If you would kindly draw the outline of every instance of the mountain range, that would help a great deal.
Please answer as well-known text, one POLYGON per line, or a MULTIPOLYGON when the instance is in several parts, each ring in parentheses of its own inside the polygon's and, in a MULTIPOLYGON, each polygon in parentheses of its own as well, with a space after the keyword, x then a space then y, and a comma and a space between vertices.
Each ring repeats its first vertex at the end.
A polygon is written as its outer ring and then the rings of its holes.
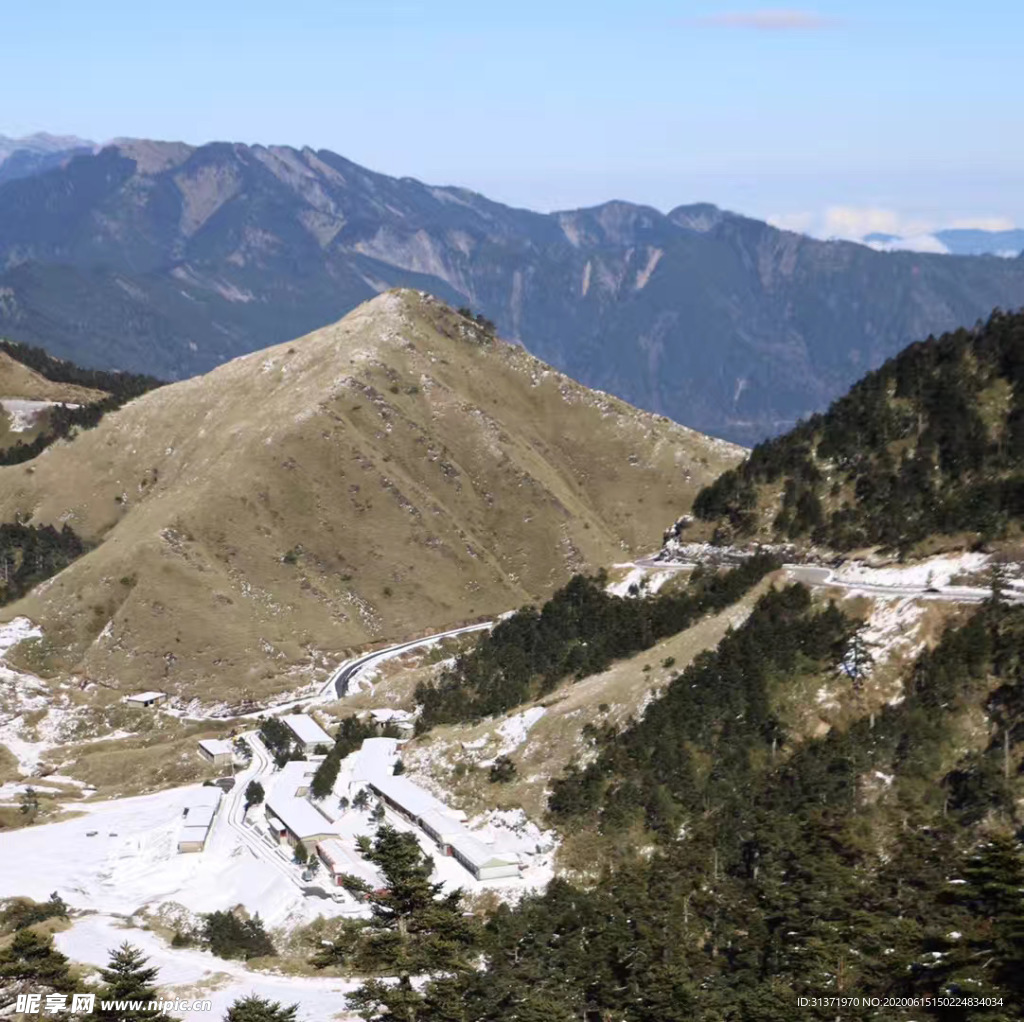
POLYGON ((28 136, 15 138, 0 135, 0 183, 29 176, 59 167, 74 156, 92 153, 98 148, 95 143, 73 136, 57 136, 42 132, 28 136))
POLYGON ((706 204, 681 206, 668 213, 618 200, 594 208, 545 214, 511 208, 460 187, 438 187, 372 172, 328 151, 218 143, 201 146, 129 139, 80 154, 64 151, 56 165, 0 184, 0 333, 86 365, 128 369, 177 380, 329 323, 384 289, 399 286, 421 289, 492 318, 504 338, 526 342, 534 354, 584 383, 707 432, 747 444, 785 429, 797 419, 824 407, 858 377, 912 340, 987 317, 993 308, 1024 304, 1024 261, 876 252, 861 244, 810 239, 706 204))

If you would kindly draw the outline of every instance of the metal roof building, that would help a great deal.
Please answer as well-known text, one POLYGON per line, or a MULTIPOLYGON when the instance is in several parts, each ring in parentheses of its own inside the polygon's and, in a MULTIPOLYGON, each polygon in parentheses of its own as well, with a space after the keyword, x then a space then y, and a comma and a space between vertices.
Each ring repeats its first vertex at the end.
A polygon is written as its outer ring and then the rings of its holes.
POLYGON ((285 724, 308 754, 314 753, 317 747, 323 745, 329 750, 334 744, 334 739, 310 716, 306 714, 291 714, 282 716, 280 720, 285 724))
POLYGON ((222 798, 222 790, 217 786, 204 786, 190 793, 182 814, 182 821, 178 839, 178 852, 199 852, 203 850, 222 798))

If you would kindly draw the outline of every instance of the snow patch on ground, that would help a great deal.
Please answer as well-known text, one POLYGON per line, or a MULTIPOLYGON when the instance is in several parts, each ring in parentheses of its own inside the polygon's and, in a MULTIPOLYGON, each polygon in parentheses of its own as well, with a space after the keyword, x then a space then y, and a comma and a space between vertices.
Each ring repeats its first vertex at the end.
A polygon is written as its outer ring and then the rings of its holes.
POLYGON ((658 592, 663 585, 676 574, 675 570, 664 569, 660 570, 640 565, 633 565, 625 578, 618 582, 608 585, 606 590, 609 594, 621 597, 632 595, 630 591, 632 587, 636 586, 638 595, 652 595, 658 592))
POLYGON ((0 404, 10 417, 9 431, 16 433, 27 431, 35 426, 42 412, 59 404, 63 404, 70 409, 78 409, 80 405, 72 403, 22 399, 0 398, 0 404))
POLYGON ((532 707, 507 719, 496 729, 496 735, 500 741, 500 745, 490 760, 481 762, 480 766, 489 766, 497 758, 511 753, 526 741, 530 729, 544 716, 546 711, 543 707, 532 707))
POLYGON ((982 571, 989 562, 990 556, 982 553, 965 553, 939 556, 911 564, 891 565, 875 567, 864 561, 851 561, 834 570, 834 579, 849 584, 861 583, 871 585, 941 587, 950 585, 953 578, 982 571))
POLYGON ((187 1022, 207 1022, 224 1017, 228 1008, 236 999, 253 994, 287 1005, 298 1003, 297 1022, 321 1022, 334 1018, 355 1019, 354 1015, 344 1013, 345 995, 359 985, 358 981, 335 978, 298 977, 251 971, 239 962, 220 959, 205 951, 169 947, 153 932, 131 926, 131 921, 104 915, 90 915, 76 920, 70 930, 56 934, 56 946, 74 961, 95 966, 106 966, 109 951, 127 940, 139 947, 149 958, 149 965, 158 969, 160 988, 165 997, 210 998, 213 1012, 191 1011, 181 1016, 187 1022))

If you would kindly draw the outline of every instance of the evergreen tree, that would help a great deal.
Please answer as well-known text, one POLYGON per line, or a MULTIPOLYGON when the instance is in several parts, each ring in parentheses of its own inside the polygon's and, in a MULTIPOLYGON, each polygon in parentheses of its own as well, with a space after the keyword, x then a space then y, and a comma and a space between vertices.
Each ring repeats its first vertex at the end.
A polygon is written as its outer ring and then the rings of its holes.
POLYGON ((365 1019, 388 1022, 425 1022, 463 1016, 440 1013, 444 1005, 452 1006, 452 981, 471 970, 475 931, 463 916, 461 889, 442 895, 443 884, 430 882, 433 860, 424 856, 414 836, 386 826, 380 829, 366 858, 382 871, 385 887, 369 894, 373 915, 361 956, 365 964, 375 963, 397 978, 397 984, 370 980, 349 997, 349 1006, 365 1019), (437 982, 427 984, 425 989, 415 989, 412 978, 435 975, 437 982))
POLYGON ((224 1018, 224 1022, 296 1022, 297 1003, 286 1007, 277 1002, 254 995, 249 995, 234 1002, 229 1008, 224 1018))
POLYGON ((67 957, 55 949, 51 937, 41 935, 30 929, 24 929, 16 932, 11 942, 0 950, 0 1014, 16 1001, 18 993, 43 994, 48 992, 69 993, 74 990, 75 984, 69 972, 67 957))
POLYGON ((245 798, 246 808, 263 803, 265 796, 264 789, 260 782, 254 779, 247 786, 245 793, 245 798))
POLYGON ((142 951, 126 941, 116 950, 111 951, 108 966, 100 970, 103 986, 97 996, 95 1009, 92 1015, 95 1022, 172 1022, 171 1018, 163 1012, 145 1007, 132 1009, 120 1007, 116 1009, 103 1009, 101 1002, 105 1000, 148 1002, 161 999, 155 984, 158 973, 157 968, 147 966, 147 958, 142 951))

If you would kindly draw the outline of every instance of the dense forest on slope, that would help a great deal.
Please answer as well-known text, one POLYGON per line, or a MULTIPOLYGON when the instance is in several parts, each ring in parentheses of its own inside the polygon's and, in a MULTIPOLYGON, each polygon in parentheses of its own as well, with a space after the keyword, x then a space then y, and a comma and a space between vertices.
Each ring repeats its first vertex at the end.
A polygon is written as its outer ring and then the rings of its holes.
POLYGON ((485 971, 462 976, 461 1013, 446 1017, 477 1021, 572 1022, 585 1019, 631 1022, 788 1022, 792 1019, 1006 1021, 1024 1018, 1024 858, 1019 811, 1024 743, 1024 609, 989 602, 908 668, 903 702, 821 737, 787 743, 766 707, 772 684, 790 684, 801 672, 833 670, 852 624, 835 608, 815 609, 799 586, 764 596, 745 625, 676 680, 639 723, 607 741, 595 767, 556 787, 552 808, 562 827, 656 827, 654 851, 610 868, 585 889, 561 879, 513 909, 502 905, 484 930, 485 971), (797 997, 859 997, 859 1001, 798 1005, 797 997), (865 998, 918 998, 914 1003, 865 1003, 865 998))
POLYGON ((606 592, 607 578, 603 573, 593 577, 577 575, 539 609, 525 606, 484 636, 470 652, 461 656, 436 684, 422 683, 416 689, 416 700, 424 706, 417 725, 423 730, 437 723, 474 720, 501 712, 551 691, 561 681, 573 675, 577 680, 607 668, 613 661, 652 646, 656 641, 689 627, 699 616, 728 607, 779 564, 772 556, 759 555, 723 575, 702 571, 695 572, 686 591, 659 594, 649 597, 619 597, 606 592))
POLYGON ((78 407, 57 403, 49 410, 48 429, 27 444, 20 440, 0 452, 0 465, 18 464, 31 460, 56 441, 69 435, 74 428, 88 429, 97 425, 106 413, 116 410, 128 401, 162 385, 161 381, 146 375, 83 368, 51 356, 41 348, 0 339, 0 350, 52 382, 76 385, 105 392, 107 396, 97 401, 78 407))
POLYGON ((554 784, 549 806, 554 819, 565 827, 575 819, 598 820, 604 830, 640 823, 672 839, 689 815, 734 798, 740 801, 749 793, 757 768, 767 763, 787 738, 782 725, 772 712, 771 688, 783 678, 790 685, 798 674, 826 672, 840 664, 854 624, 831 604, 824 610, 811 612, 809 590, 798 584, 765 594, 744 627, 727 635, 714 652, 704 654, 671 683, 664 696, 651 705, 640 722, 603 746, 597 758, 584 771, 573 770, 554 784))
POLYGON ((59 531, 50 525, 41 527, 12 523, 1 523, 0 528, 0 606, 18 599, 40 582, 58 573, 86 550, 80 537, 66 523, 59 531))
POLYGON ((996 313, 984 325, 914 344, 857 383, 848 394, 783 436, 756 446, 746 461, 700 492, 693 507, 696 517, 717 524, 715 538, 722 542, 745 537, 804 540, 842 550, 877 544, 904 549, 932 534, 972 533, 986 540, 1019 528, 1024 517, 1024 314, 996 313))

